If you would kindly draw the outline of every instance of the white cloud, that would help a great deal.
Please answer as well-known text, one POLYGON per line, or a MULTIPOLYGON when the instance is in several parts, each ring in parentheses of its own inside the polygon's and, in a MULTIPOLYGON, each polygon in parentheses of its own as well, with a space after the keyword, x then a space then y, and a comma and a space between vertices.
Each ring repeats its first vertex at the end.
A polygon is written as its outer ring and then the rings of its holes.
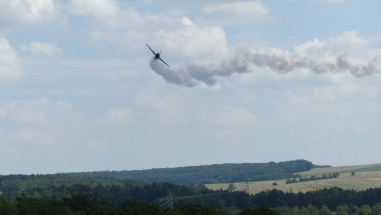
POLYGON ((331 38, 324 41, 315 38, 311 41, 306 42, 301 44, 294 47, 295 54, 302 54, 308 57, 317 59, 334 57, 341 54, 344 54, 351 58, 354 64, 365 64, 377 57, 381 51, 378 45, 380 40, 379 38, 373 36, 367 37, 360 36, 356 31, 348 31, 331 38))
MULTIPOLYGON (((142 44, 148 43, 154 46, 153 44, 166 44, 170 42, 166 41, 161 41, 162 37, 161 31, 166 32, 172 32, 183 27, 180 21, 184 13, 174 9, 163 12, 141 11, 134 8, 132 2, 124 3, 113 0, 102 0, 98 1, 86 0, 70 0, 68 4, 70 13, 84 17, 89 24, 90 30, 84 30, 88 35, 87 37, 95 46, 103 48, 108 47, 104 52, 119 52, 130 53, 134 55, 141 52, 142 44)), ((170 37, 170 39, 182 39, 179 37, 170 37)), ((168 50, 164 46, 163 49, 168 50)))
POLYGON ((356 31, 348 31, 350 32, 345 32, 341 35, 340 35, 333 39, 333 42, 336 42, 342 44, 350 44, 355 45, 357 44, 362 45, 366 45, 368 42, 368 40, 364 38, 358 36, 356 31))
POLYGON ((56 9, 53 0, 15 0, 11 1, 3 0, 0 3, 0 11, 1 25, 8 25, 13 23, 22 22, 44 22, 49 21, 58 15, 58 11, 56 9))
MULTIPOLYGON (((145 24, 146 20, 152 18, 152 16, 148 14, 142 14, 138 12, 135 8, 131 7, 125 9, 121 9, 117 1, 111 0, 100 0, 96 1, 88 0, 72 0, 69 2, 69 6, 71 13, 94 19, 98 22, 108 27, 115 28, 122 28, 134 26, 135 27, 145 24)), ((155 17, 156 19, 160 19, 160 17, 155 17)), ((151 20, 157 22, 160 20, 151 20)))
POLYGON ((119 7, 118 3, 112 0, 100 0, 96 1, 88 0, 72 0, 68 3, 71 7, 73 13, 81 14, 82 15, 89 15, 101 17, 107 16, 111 16, 117 14, 119 11, 119 7))
POLYGON ((41 109, 48 104, 48 100, 45 98, 41 98, 37 100, 23 101, 13 101, 8 107, 9 117, 15 121, 24 122, 45 123, 49 121, 49 120, 44 111, 41 109))
POLYGON ((314 48, 318 49, 323 48, 326 44, 326 42, 322 42, 315 38, 313 41, 310 41, 299 45, 294 47, 294 51, 299 53, 302 52, 303 52, 309 49, 314 48))
POLYGON ((52 123, 52 121, 56 121, 54 119, 60 118, 62 121, 64 118, 61 119, 62 115, 71 110, 71 105, 67 103, 60 101, 55 102, 50 100, 46 98, 40 98, 35 100, 17 100, 10 102, 2 104, 3 108, 5 111, 5 117, 7 117, 14 121, 22 123, 28 123, 41 124, 52 123))
POLYGON ((23 143, 32 143, 38 145, 49 145, 53 143, 53 138, 45 134, 44 134, 38 130, 34 129, 23 129, 19 131, 15 132, 11 132, 6 130, 0 129, 0 136, 2 139, 6 139, 11 140, 11 142, 17 141, 23 143))
POLYGON ((115 108, 113 109, 109 109, 106 113, 106 122, 113 123, 119 123, 117 122, 125 123, 131 120, 135 115, 133 112, 133 110, 129 109, 115 108))
POLYGON ((0 118, 2 118, 6 116, 7 111, 4 109, 0 109, 0 118))
POLYGON ((236 25, 252 23, 260 21, 268 15, 270 11, 268 8, 259 1, 237 1, 239 2, 225 3, 219 3, 207 5, 202 8, 201 11, 206 17, 199 16, 197 20, 202 23, 205 23, 211 25, 229 25, 233 24, 236 25))
POLYGON ((135 103, 142 106, 146 106, 151 107, 157 110, 161 110, 165 112, 173 114, 177 114, 180 113, 180 109, 178 106, 178 101, 180 100, 180 96, 178 95, 174 95, 162 96, 158 95, 151 90, 147 90, 138 94, 135 98, 135 103))
POLYGON ((86 147, 91 150, 101 152, 106 152, 110 150, 110 144, 106 141, 101 141, 95 138, 88 138, 88 139, 85 144, 86 147))
POLYGON ((345 3, 345 0, 324 0, 325 2, 332 3, 345 3))
POLYGON ((31 43, 30 44, 29 46, 25 46, 25 45, 22 47, 24 50, 28 50, 34 54, 52 56, 57 54, 62 53, 62 49, 57 46, 57 45, 53 43, 43 42, 35 42, 35 41, 31 43))
POLYGON ((229 140, 230 141, 233 143, 237 144, 238 142, 235 132, 232 130, 221 130, 213 132, 213 135, 217 138, 223 141, 229 140))
POLYGON ((115 25, 117 20, 115 20, 115 16, 120 12, 118 3, 112 0, 99 0, 95 1, 89 0, 71 0, 69 3, 69 9, 70 7, 72 13, 77 14, 84 16, 90 16, 109 25, 115 25))
POLYGON ((48 144, 53 142, 52 138, 48 136, 43 134, 37 130, 31 129, 25 129, 16 134, 14 138, 19 139, 25 141, 32 141, 34 140, 41 144, 48 144))
POLYGON ((269 13, 269 9, 266 8, 261 2, 257 1, 243 1, 241 2, 225 3, 215 4, 204 6, 201 10, 204 14, 221 13, 227 15, 229 15, 242 16, 247 18, 266 15, 269 13))
POLYGON ((205 57, 209 55, 222 55, 226 53, 228 49, 227 46, 227 40, 225 32, 222 28, 218 27, 200 27, 196 25, 188 18, 184 17, 182 20, 183 27, 177 30, 171 31, 164 31, 162 30, 156 33, 156 36, 158 40, 163 42, 169 51, 176 52, 180 51, 187 56, 197 57, 205 57))
POLYGON ((135 97, 135 103, 143 108, 140 108, 139 115, 143 117, 150 117, 158 121, 168 123, 175 123, 184 122, 188 121, 186 111, 181 105, 180 100, 181 102, 181 98, 178 94, 161 95, 157 93, 152 89, 139 93, 135 97), (148 112, 144 112, 143 106, 144 107, 148 108, 148 112))
POLYGON ((301 44, 294 47, 295 53, 302 54, 314 55, 314 57, 318 57, 327 56, 334 54, 347 53, 352 56, 367 57, 363 54, 372 54, 374 58, 376 53, 379 51, 376 44, 378 39, 374 37, 369 37, 367 38, 359 36, 356 31, 347 31, 336 36, 324 41, 322 41, 316 38, 310 41, 301 44))
POLYGON ((122 50, 128 52, 134 52, 135 50, 141 50, 141 44, 149 43, 150 44, 160 43, 164 47, 166 51, 173 53, 174 56, 183 55, 187 57, 195 57, 202 59, 219 56, 227 52, 227 40, 225 32, 221 27, 201 27, 195 24, 188 18, 184 17, 183 13, 176 10, 171 10, 164 13, 140 12, 133 7, 121 8, 118 2, 113 0, 108 1, 104 0, 94 2, 89 0, 71 0, 69 3, 71 12, 84 17, 93 24, 93 29, 89 31, 89 36, 94 43, 101 44, 105 43, 118 45, 118 50, 122 50))
POLYGON ((315 97, 321 99, 331 101, 335 101, 336 99, 336 98, 333 91, 332 92, 332 87, 327 88, 327 87, 325 88, 314 88, 313 93, 315 97))
POLYGON ((347 79, 342 80, 335 83, 329 86, 319 87, 315 87, 313 90, 313 97, 324 100, 332 101, 349 99, 354 98, 360 99, 379 98, 379 92, 380 88, 377 86, 363 86, 357 83, 351 77, 347 77, 347 79))
POLYGON ((4 38, 0 38, 0 81, 4 82, 12 80, 20 77, 23 69, 22 60, 19 58, 15 49, 9 45, 8 41, 4 38))
POLYGON ((220 126, 234 127, 238 127, 242 126, 244 127, 257 126, 260 122, 259 117, 253 114, 245 108, 241 107, 233 107, 218 107, 214 109, 208 109, 199 111, 195 114, 198 121, 209 124, 210 123, 220 126))
POLYGON ((257 124, 258 122, 258 118, 247 110, 247 109, 243 108, 231 107, 226 107, 221 110, 221 112, 216 113, 215 116, 215 121, 220 124, 225 125, 248 125, 257 124))

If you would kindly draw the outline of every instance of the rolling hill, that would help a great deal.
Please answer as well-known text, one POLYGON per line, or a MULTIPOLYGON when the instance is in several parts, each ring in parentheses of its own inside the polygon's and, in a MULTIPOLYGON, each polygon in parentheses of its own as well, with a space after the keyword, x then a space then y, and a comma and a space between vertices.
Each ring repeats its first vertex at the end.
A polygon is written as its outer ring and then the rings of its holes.
POLYGON ((131 179, 136 180, 143 180, 149 182, 161 182, 184 183, 201 183, 205 184, 218 183, 227 183, 245 181, 250 181, 273 180, 291 177, 298 172, 311 170, 315 165, 308 161, 304 160, 295 160, 291 161, 262 163, 220 164, 209 165, 170 168, 163 168, 143 170, 119 171, 105 171, 91 172, 69 173, 64 174, 76 177, 107 178, 111 178, 117 180, 131 179))
MULTIPOLYGON (((314 168, 308 171, 297 172, 304 177, 308 177, 313 175, 320 176, 325 173, 340 172, 340 177, 322 180, 309 181, 290 184, 286 184, 286 179, 278 180, 269 180, 245 183, 243 182, 234 183, 237 190, 247 190, 247 186, 249 194, 255 194, 265 190, 278 189, 287 192, 304 192, 321 189, 335 187, 339 187, 344 189, 365 190, 371 188, 381 187, 381 163, 376 164, 334 167, 320 168, 314 168), (273 186, 274 181, 279 185, 273 186), (355 176, 352 176, 351 172, 355 172, 355 176)), ((216 190, 221 189, 226 189, 230 183, 225 183, 223 184, 206 184, 207 188, 216 190)))

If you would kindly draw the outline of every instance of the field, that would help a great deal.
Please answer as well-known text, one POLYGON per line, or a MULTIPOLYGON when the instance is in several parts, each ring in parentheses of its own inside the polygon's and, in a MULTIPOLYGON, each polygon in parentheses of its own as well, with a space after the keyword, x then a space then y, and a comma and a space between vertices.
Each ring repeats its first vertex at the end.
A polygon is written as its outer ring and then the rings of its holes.
MULTIPOLYGON (((381 187, 381 164, 372 164, 368 165, 348 166, 340 167, 318 168, 303 172, 298 173, 305 177, 308 177, 312 175, 321 175, 325 173, 336 172, 340 173, 340 177, 323 180, 302 182, 291 184, 287 184, 285 179, 281 180, 261 181, 244 183, 246 182, 234 183, 236 190, 247 190, 247 186, 250 194, 255 194, 265 190, 270 190, 275 188, 287 192, 305 192, 318 189, 328 188, 336 186, 345 189, 349 189, 362 190, 370 188, 381 187), (278 186, 273 186, 273 182, 277 182, 278 186), (355 172, 355 176, 351 176, 351 172, 355 172)), ((226 189, 230 184, 226 183, 224 184, 205 184, 210 189, 226 189)))
POLYGON ((334 167, 320 168, 316 168, 309 170, 311 171, 299 172, 302 176, 320 175, 326 173, 338 172, 340 173, 356 171, 362 172, 377 171, 381 171, 381 163, 377 163, 379 164, 358 165, 354 166, 344 166, 334 167))

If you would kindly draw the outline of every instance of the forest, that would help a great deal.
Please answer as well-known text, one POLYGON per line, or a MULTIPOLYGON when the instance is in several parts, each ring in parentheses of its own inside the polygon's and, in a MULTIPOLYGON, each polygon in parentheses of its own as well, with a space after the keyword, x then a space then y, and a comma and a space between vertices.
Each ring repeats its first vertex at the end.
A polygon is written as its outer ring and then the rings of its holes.
POLYGON ((230 183, 246 181, 255 181, 272 180, 288 178, 292 178, 294 173, 311 170, 311 168, 322 167, 328 167, 326 166, 318 166, 308 161, 302 159, 290 161, 280 162, 258 163, 226 164, 220 164, 197 166, 170 168, 161 168, 145 170, 119 171, 105 171, 91 172, 71 173, 67 173, 67 175, 78 177, 110 178, 120 180, 128 179, 141 180, 149 182, 157 182, 161 181, 165 182, 182 183, 201 183, 205 184, 220 183, 230 183))
POLYGON ((122 214, 203 214, 229 214, 248 215, 252 214, 305 215, 347 215, 352 214, 381 215, 381 188, 368 189, 364 191, 344 190, 340 188, 333 188, 301 193, 293 193, 276 190, 266 191, 253 196, 241 191, 230 192, 214 191, 208 190, 201 186, 179 185, 168 183, 155 183, 150 186, 136 187, 120 186, 103 187, 99 185, 94 187, 74 185, 66 188, 62 187, 54 190, 53 187, 42 190, 35 189, 31 191, 23 192, 12 201, 0 196, 0 214, 41 214, 82 214, 111 214, 115 215, 122 214), (198 198, 185 198, 173 203, 173 209, 169 203, 165 206, 155 203, 154 199, 163 195, 168 196, 167 189, 173 190, 173 195, 188 196, 196 196, 201 193, 214 193, 215 195, 198 198), (56 195, 60 193, 66 193, 66 196, 60 197, 56 195))
POLYGON ((381 188, 373 188, 362 191, 346 190, 337 187, 326 189, 316 190, 303 193, 284 192, 276 189, 262 192, 254 195, 250 195, 245 192, 241 191, 228 192, 224 190, 213 191, 208 189, 202 184, 177 184, 166 182, 143 183, 127 182, 110 183, 110 181, 103 181, 103 185, 101 182, 95 182, 91 184, 69 184, 51 185, 43 187, 36 186, 22 190, 2 190, 2 198, 7 201, 13 204, 17 203, 17 198, 21 196, 37 198, 43 201, 50 201, 52 200, 61 201, 66 198, 78 195, 92 195, 94 198, 107 200, 114 207, 118 207, 128 200, 137 200, 141 202, 149 204, 153 203, 160 198, 169 198, 169 192, 171 192, 173 198, 176 198, 175 205, 195 204, 224 211, 235 209, 241 210, 254 205, 277 208, 286 206, 290 208, 299 207, 303 207, 307 208, 310 205, 320 208, 324 206, 331 210, 335 210, 339 205, 352 205, 358 207, 365 205, 372 207, 381 201, 381 188), (193 196, 195 198, 188 198, 193 196))
MULTIPOLYGON (((251 196, 244 191, 212 190, 208 189, 200 182, 199 177, 213 179, 204 176, 211 175, 201 167, 195 174, 196 182, 178 183, 183 176, 179 177, 172 182, 159 181, 150 183, 147 178, 117 177, 115 175, 86 173, 72 174, 28 175, 12 175, 0 176, 0 214, 123 214, 150 214, 150 211, 158 211, 154 214, 255 214, 259 213, 289 215, 293 214, 304 215, 322 215, 335 213, 339 215, 360 214, 381 214, 381 188, 374 188, 360 191, 352 190, 346 190, 336 187, 297 193, 280 191, 276 189, 264 191, 251 196)), ((283 174, 291 174, 294 179, 302 168, 308 170, 314 166, 311 162, 303 160, 256 165, 253 171, 258 173, 257 177, 269 177, 273 179, 283 174)), ((247 168, 248 164, 239 164, 236 173, 233 168, 217 175, 228 178, 247 168)), ((221 168, 217 165, 211 165, 206 168, 221 168)), ((151 178, 156 174, 151 172, 151 178)), ((333 177, 339 174, 332 174, 333 177)), ((229 166, 232 164, 223 164, 229 166)))

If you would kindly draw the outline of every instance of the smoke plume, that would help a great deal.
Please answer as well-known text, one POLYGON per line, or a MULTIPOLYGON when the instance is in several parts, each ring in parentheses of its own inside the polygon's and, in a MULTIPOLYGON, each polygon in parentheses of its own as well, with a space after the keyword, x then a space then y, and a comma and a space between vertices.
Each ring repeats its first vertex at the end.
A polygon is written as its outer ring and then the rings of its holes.
POLYGON ((189 74, 184 70, 175 71, 163 65, 162 66, 160 62, 154 58, 152 58, 149 64, 152 70, 154 70, 157 74, 161 76, 169 83, 171 83, 184 86, 192 87, 197 85, 198 83, 193 81, 189 74))
POLYGON ((369 75, 381 73, 381 69, 377 64, 377 58, 366 64, 361 64, 348 58, 343 54, 333 57, 327 57, 317 60, 310 59, 297 53, 291 53, 276 49, 260 49, 258 50, 252 49, 238 51, 233 59, 222 62, 216 65, 202 66, 203 65, 190 64, 184 69, 176 71, 161 65, 157 60, 153 59, 150 62, 150 66, 157 74, 162 76, 168 83, 173 83, 179 85, 192 87, 202 82, 210 86, 217 84, 217 77, 228 77, 235 73, 249 73, 254 71, 249 69, 249 65, 252 64, 258 67, 267 67, 276 73, 283 74, 294 71, 296 69, 308 69, 318 74, 325 73, 341 73, 349 71, 353 75, 357 77, 369 76, 369 75))

